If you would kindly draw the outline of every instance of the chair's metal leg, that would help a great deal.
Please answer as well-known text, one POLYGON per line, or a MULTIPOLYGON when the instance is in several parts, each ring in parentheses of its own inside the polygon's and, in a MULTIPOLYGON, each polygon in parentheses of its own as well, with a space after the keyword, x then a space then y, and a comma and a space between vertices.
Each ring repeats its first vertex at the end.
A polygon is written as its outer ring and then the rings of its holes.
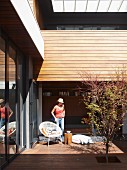
POLYGON ((48 145, 49 147, 50 138, 48 138, 48 145))
POLYGON ((62 137, 60 136, 59 140, 60 138, 60 142, 62 142, 62 137))

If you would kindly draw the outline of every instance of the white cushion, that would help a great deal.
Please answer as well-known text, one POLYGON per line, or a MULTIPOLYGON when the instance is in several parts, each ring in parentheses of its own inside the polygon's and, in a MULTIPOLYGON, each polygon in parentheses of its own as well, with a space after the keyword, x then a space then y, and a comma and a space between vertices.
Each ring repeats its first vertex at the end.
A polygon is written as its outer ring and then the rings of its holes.
POLYGON ((73 143, 77 143, 80 144, 78 143, 84 144, 93 143, 92 139, 91 138, 91 137, 85 135, 77 134, 78 135, 73 135, 72 137, 72 141, 73 143))

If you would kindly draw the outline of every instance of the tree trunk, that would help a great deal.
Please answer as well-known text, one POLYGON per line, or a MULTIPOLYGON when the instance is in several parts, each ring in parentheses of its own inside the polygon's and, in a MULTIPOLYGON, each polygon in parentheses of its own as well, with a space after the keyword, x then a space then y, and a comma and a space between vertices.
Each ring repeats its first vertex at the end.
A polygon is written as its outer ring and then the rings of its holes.
POLYGON ((96 134, 94 126, 94 122, 93 121, 91 125, 92 127, 92 135, 95 136, 96 136, 96 134))
POLYGON ((95 136, 96 136, 96 131, 93 119, 91 124, 92 128, 92 135, 95 136))
POLYGON ((109 141, 107 139, 106 144, 106 161, 108 164, 108 157, 109 145, 109 141))

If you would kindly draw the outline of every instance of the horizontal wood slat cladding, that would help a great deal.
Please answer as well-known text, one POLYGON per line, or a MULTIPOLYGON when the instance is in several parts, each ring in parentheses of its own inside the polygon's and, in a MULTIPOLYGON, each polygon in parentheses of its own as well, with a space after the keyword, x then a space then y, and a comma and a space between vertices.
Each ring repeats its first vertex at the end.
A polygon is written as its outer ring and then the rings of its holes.
MULTIPOLYGON (((0 50, 0 81, 5 81, 5 56, 4 52, 0 50)), ((14 81, 15 81, 16 68, 15 63, 13 59, 9 57, 9 80, 14 81)))
POLYGON ((0 49, 0 82, 4 81, 3 82, 5 81, 5 56, 4 52, 0 49))
MULTIPOLYGON (((39 73, 37 80, 40 81, 82 81, 81 74, 85 74, 86 72, 98 75, 100 80, 110 80, 114 78, 117 70, 125 68, 127 65, 127 30, 93 30, 89 31, 83 30, 76 31, 64 30, 43 30, 42 33, 45 43, 45 59, 39 73)), ((35 75, 38 70, 36 66, 35 75)))

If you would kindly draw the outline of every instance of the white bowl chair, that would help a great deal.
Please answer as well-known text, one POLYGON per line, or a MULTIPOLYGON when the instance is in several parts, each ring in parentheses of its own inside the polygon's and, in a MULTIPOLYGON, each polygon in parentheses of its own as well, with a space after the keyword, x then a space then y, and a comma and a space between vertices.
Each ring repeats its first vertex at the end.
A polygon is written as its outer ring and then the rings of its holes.
MULTIPOLYGON (((10 122, 9 125, 9 129, 11 128, 15 129, 9 134, 9 137, 13 137, 11 136, 15 135, 16 127, 16 122, 14 121, 15 122, 10 122)), ((0 135, 0 141, 4 142, 5 134, 5 124, 0 130, 1 134, 0 135), (2 134, 2 132, 3 132, 3 133, 2 134)))
POLYGON ((39 129, 42 134, 47 138, 48 138, 48 145, 49 147, 49 143, 51 138, 56 138, 54 139, 59 138, 61 139, 62 131, 60 127, 56 124, 52 122, 48 121, 44 121, 46 122, 42 122, 39 126, 39 129))

